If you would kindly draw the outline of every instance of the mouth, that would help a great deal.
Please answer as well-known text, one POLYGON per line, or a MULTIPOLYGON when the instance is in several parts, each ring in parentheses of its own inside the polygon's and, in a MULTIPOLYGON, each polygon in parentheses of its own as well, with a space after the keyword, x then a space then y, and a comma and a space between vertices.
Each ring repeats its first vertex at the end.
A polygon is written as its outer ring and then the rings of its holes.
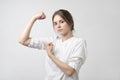
POLYGON ((61 30, 63 29, 60 29, 56 31, 60 32, 63 31, 61 30))

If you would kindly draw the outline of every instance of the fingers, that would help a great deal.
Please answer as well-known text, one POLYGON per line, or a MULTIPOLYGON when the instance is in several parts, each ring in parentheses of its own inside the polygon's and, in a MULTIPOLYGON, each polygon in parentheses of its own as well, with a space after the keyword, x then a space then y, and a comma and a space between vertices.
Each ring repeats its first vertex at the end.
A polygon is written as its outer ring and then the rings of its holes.
POLYGON ((52 52, 53 50, 54 45, 51 43, 46 43, 45 45, 45 49, 48 51, 52 52))
POLYGON ((47 44, 50 46, 54 46, 53 45, 51 42, 47 44))
POLYGON ((50 42, 51 43, 46 43, 45 46, 48 47, 53 47, 54 45, 50 42))
POLYGON ((37 13, 34 17, 37 19, 45 19, 46 18, 46 14, 45 16, 44 12, 41 12, 37 13))
POLYGON ((48 55, 53 55, 53 49, 54 45, 51 43, 46 43, 45 46, 46 52, 47 50, 48 55))
POLYGON ((45 12, 41 12, 41 16, 40 19, 45 19, 46 17, 47 16, 43 13, 45 12))

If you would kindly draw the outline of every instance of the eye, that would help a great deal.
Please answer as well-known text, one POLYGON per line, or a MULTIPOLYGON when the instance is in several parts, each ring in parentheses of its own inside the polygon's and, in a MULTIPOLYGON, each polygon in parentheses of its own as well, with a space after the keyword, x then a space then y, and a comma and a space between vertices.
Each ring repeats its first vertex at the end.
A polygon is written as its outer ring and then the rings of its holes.
POLYGON ((64 23, 64 20, 61 20, 60 23, 64 23))
POLYGON ((55 21, 53 24, 54 26, 58 24, 56 23, 55 21))

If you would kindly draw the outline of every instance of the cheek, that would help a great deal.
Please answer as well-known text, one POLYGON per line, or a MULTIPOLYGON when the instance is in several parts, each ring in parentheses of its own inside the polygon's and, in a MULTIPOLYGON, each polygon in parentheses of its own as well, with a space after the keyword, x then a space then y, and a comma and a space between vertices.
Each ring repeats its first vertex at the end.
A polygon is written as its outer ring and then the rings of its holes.
POLYGON ((61 24, 60 26, 64 29, 68 28, 67 27, 67 24, 61 24))
POLYGON ((70 26, 68 24, 64 24, 66 25, 63 25, 63 28, 66 30, 71 30, 70 26))

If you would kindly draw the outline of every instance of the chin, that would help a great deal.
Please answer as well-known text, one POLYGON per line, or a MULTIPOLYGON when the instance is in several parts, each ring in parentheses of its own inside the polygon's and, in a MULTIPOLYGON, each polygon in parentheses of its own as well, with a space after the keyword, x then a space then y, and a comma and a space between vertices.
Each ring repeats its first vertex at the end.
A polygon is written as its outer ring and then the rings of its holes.
POLYGON ((59 35, 63 33, 61 32, 57 32, 58 35, 59 33, 59 35))
POLYGON ((60 31, 62 32, 58 32, 56 33, 62 36, 67 34, 65 33, 67 32, 60 31))
POLYGON ((59 36, 65 36, 66 34, 59 33, 59 36))

